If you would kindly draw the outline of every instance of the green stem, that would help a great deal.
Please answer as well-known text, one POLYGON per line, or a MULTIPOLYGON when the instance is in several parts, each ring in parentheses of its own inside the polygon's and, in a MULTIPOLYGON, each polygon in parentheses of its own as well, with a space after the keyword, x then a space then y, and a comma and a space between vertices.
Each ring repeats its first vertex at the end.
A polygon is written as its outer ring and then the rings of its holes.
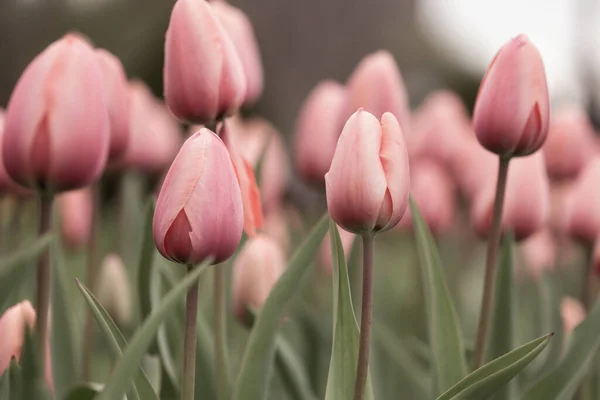
MULTIPOLYGON (((198 305, 198 282, 189 289, 186 297, 185 314, 184 343, 184 351, 183 370, 182 383, 181 400, 194 400, 195 382, 196 352, 198 305)), ((189 266, 187 271, 191 271, 193 267, 189 266)))
POLYGON ((486 342, 492 311, 492 305, 494 297, 494 289, 498 255, 502 226, 502 217, 508 170, 510 158, 500 158, 499 163, 497 183, 491 227, 488 240, 484 286, 476 343, 474 361, 474 369, 479 368, 483 363, 485 355, 486 342))
POLYGON ((363 235, 363 280, 362 303, 361 324, 358 361, 356 375, 354 400, 362 400, 364 397, 368 372, 370 347, 370 341, 372 324, 374 285, 373 275, 374 275, 374 235, 363 235))
POLYGON ((225 271, 224 266, 218 266, 214 268, 214 288, 213 311, 213 323, 215 346, 215 367, 217 382, 218 398, 221 400, 226 400, 230 399, 227 345, 226 316, 226 288, 225 271))
MULTIPOLYGON (((37 289, 36 304, 37 320, 36 324, 37 332, 37 337, 40 360, 40 365, 44 366, 46 354, 45 348, 48 331, 48 315, 50 299, 50 280, 51 276, 49 250, 45 250, 40 257, 38 262, 37 277, 37 289)), ((52 210, 53 198, 42 196, 40 199, 40 213, 39 236, 42 236, 51 230, 52 220, 52 210)))

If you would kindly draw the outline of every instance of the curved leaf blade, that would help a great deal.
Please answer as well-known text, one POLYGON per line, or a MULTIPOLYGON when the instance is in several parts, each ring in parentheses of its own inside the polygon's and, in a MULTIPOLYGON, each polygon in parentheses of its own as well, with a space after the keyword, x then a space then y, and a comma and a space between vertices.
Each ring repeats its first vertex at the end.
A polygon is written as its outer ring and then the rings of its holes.
POLYGON ((300 400, 317 400, 316 396, 312 391, 308 378, 302 367, 301 362, 298 357, 291 344, 283 336, 279 335, 276 340, 276 361, 287 385, 292 393, 293 398, 300 400))
POLYGON ((155 249, 152 231, 152 222, 154 213, 155 205, 154 199, 150 199, 146 208, 142 245, 137 270, 137 288, 139 296, 139 301, 141 320, 145 320, 152 311, 151 290, 151 280, 153 268, 152 269, 155 253, 155 249))

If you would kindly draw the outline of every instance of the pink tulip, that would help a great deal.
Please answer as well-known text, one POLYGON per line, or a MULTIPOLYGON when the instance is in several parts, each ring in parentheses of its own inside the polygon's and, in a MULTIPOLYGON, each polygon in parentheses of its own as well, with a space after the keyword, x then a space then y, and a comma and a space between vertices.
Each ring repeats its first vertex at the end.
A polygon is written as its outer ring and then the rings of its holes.
POLYGON ((339 83, 332 81, 322 81, 310 93, 301 109, 296 126, 294 146, 295 166, 301 178, 308 183, 324 184, 324 177, 330 167, 338 139, 343 127, 347 93, 346 89, 339 83))
POLYGON ((0 194, 5 194, 21 196, 26 196, 32 194, 29 190, 17 184, 8 174, 1 159, 3 156, 2 148, 3 146, 4 124, 5 120, 5 116, 4 112, 0 107, 0 194))
POLYGON ((114 253, 109 253, 104 259, 102 263, 98 278, 96 296, 99 302, 113 319, 122 326, 130 322, 132 314, 132 296, 130 283, 126 268, 120 256, 114 253))
POLYGON ((490 180, 494 180, 497 175, 498 167, 498 160, 496 156, 483 148, 478 144, 474 137, 461 140, 461 147, 451 160, 451 168, 463 198, 470 202, 472 202, 482 186, 486 186, 490 180))
POLYGON ((75 189, 89 185, 101 175, 107 160, 110 136, 108 111, 105 99, 103 75, 93 48, 79 36, 69 34, 53 43, 30 63, 20 78, 12 94, 7 110, 3 143, 3 161, 9 175, 20 185, 56 192, 75 189))
MULTIPOLYGON (((331 247, 331 238, 330 233, 327 233, 322 242, 319 252, 319 264, 322 270, 326 275, 331 276, 332 272, 333 261, 331 247)), ((356 235, 343 229, 338 229, 345 256, 347 263, 356 235)))
POLYGON ((218 1, 211 4, 215 13, 219 18, 232 41, 234 46, 238 53, 241 61, 245 76, 247 85, 244 103, 252 103, 258 99, 263 90, 263 70, 259 48, 251 22, 245 13, 241 10, 223 1, 218 1))
POLYGON ((553 182, 550 187, 550 201, 551 207, 550 222, 550 226, 557 235, 563 236, 568 235, 568 214, 567 210, 571 210, 571 203, 574 198, 573 194, 574 181, 568 180, 569 181, 553 182))
POLYGON ((88 244, 91 238, 92 232, 92 225, 94 209, 93 196, 90 187, 61 193, 57 198, 57 204, 60 217, 60 221, 61 233, 64 241, 71 247, 79 247, 88 244))
POLYGON ((545 156, 548 170, 550 177, 558 179, 575 178, 595 154, 594 143, 595 138, 593 128, 589 119, 584 110, 577 108, 572 107, 562 109, 554 115, 550 122, 550 127, 547 140, 542 148, 545 156))
POLYGON ((25 334, 26 325, 33 331, 36 318, 36 313, 30 302, 26 300, 7 309, 0 319, 0 376, 8 368, 13 357, 19 360, 21 355, 25 334))
MULTIPOLYGON (((424 220, 434 235, 438 235, 447 232, 452 226, 456 211, 456 189, 453 180, 446 170, 438 162, 428 159, 422 159, 411 166, 410 192, 413 199, 417 205, 424 220)), ((405 222, 410 228, 412 225, 412 215, 409 208, 401 222, 401 224, 405 222)))
POLYGON ((129 129, 130 135, 129 144, 123 157, 115 166, 122 168, 128 167, 142 171, 149 174, 159 174, 171 164, 181 145, 182 137, 182 132, 177 122, 168 111, 164 105, 155 99, 147 86, 142 81, 133 81, 130 86, 129 92, 131 105, 130 110, 129 129))
POLYGON ((113 161, 118 159, 125 153, 129 139, 129 120, 130 116, 129 105, 129 98, 126 73, 120 61, 117 57, 105 50, 101 49, 97 49, 96 54, 104 76, 104 88, 106 96, 110 122, 110 137, 109 160, 113 161))
MULTIPOLYGON (((548 222, 550 213, 549 182, 542 152, 531 156, 511 161, 509 169, 502 221, 503 230, 511 229, 517 240, 523 240, 537 232, 548 222)), ((476 196, 472 208, 472 219, 475 229, 480 236, 485 237, 489 234, 492 217, 496 180, 491 175, 487 183, 476 196)))
POLYGON ((164 257, 176 262, 187 264, 197 264, 210 257, 214 257, 214 263, 222 262, 231 256, 240 242, 244 220, 242 198, 231 157, 221 139, 208 129, 204 128, 186 140, 167 173, 158 198, 153 223, 153 231, 155 243, 159 251, 164 257))
POLYGON ((390 113, 384 113, 380 122, 370 113, 361 109, 350 117, 341 134, 329 171, 325 176, 327 201, 329 212, 333 220, 343 229, 357 233, 384 231, 392 228, 400 221, 407 207, 410 182, 408 156, 401 129, 396 118, 390 113))
POLYGON ((574 238, 587 244, 592 244, 600 232, 600 156, 595 156, 581 173, 573 187, 572 198, 568 204, 568 208, 562 211, 567 214, 566 217, 567 232, 574 238))
POLYGON ((248 240, 233 263, 232 290, 232 305, 235 316, 243 323, 248 323, 247 309, 251 307, 255 312, 260 310, 274 286, 285 269, 286 263, 285 254, 275 240, 263 234, 259 235, 248 240))
POLYGON ((521 252, 523 256, 528 274, 539 280, 541 277, 544 271, 549 270, 554 268, 556 264, 557 254, 557 247, 555 239, 550 229, 543 229, 526 240, 523 243, 521 247, 521 252))
POLYGON ((382 50, 367 56, 360 62, 348 80, 348 97, 345 118, 358 109, 362 108, 379 118, 384 112, 391 112, 399 122, 403 132, 409 132, 410 124, 410 112, 408 98, 400 72, 392 55, 387 51, 382 50))
POLYGON ((264 217, 264 222, 263 233, 276 241, 283 250, 287 253, 289 252, 291 242, 289 216, 290 212, 281 206, 266 213, 264 217))
POLYGON ((473 117, 474 128, 481 145, 490 151, 503 157, 522 156, 534 153, 543 145, 548 133, 550 109, 548 90, 543 63, 538 51, 525 35, 518 35, 501 48, 493 60, 481 83, 475 106, 473 117))
POLYGON ((260 194, 255 178, 253 169, 249 162, 243 157, 238 149, 240 148, 237 142, 237 138, 228 125, 221 125, 223 126, 220 132, 221 137, 231 157, 241 192, 243 205, 244 221, 244 230, 248 236, 256 236, 256 230, 262 228, 263 222, 263 217, 261 205, 260 194))
POLYGON ((180 119, 198 123, 207 123, 234 113, 241 105, 246 95, 246 81, 242 64, 232 41, 216 15, 211 4, 203 0, 178 0, 173 7, 165 43, 164 92, 167 104, 172 112, 180 119))
POLYGON ((571 334, 574 329, 586 318, 586 314, 585 310, 579 301, 570 297, 566 297, 562 299, 560 306, 563 325, 565 334, 567 335, 571 334))

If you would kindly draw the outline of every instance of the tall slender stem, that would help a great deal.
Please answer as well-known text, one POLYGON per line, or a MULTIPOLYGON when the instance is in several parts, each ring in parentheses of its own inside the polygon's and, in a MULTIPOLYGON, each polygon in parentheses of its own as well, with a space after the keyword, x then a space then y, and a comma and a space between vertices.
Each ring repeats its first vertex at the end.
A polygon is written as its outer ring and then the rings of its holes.
POLYGON ((491 317, 492 304, 494 296, 495 277, 497 266, 497 262, 501 233, 501 225, 508 170, 510 158, 500 158, 499 163, 497 183, 491 227, 488 240, 484 285, 475 350, 474 363, 474 369, 479 368, 483 363, 484 359, 487 334, 491 317))
MULTIPOLYGON (((194 400, 195 382, 196 354, 196 338, 198 306, 198 282, 189 289, 186 297, 185 314, 184 345, 183 375, 182 382, 181 400, 194 400)), ((192 269, 191 265, 188 270, 192 269)))
MULTIPOLYGON (((40 365, 45 365, 45 361, 46 353, 45 349, 46 339, 48 332, 48 315, 50 299, 50 280, 51 276, 49 250, 45 250, 39 258, 37 272, 37 292, 36 303, 37 321, 36 325, 37 331, 37 337, 40 360, 40 365)), ((52 222, 52 207, 53 201, 52 197, 41 196, 40 201, 40 212, 39 237, 50 231, 52 222)))
POLYGON ((213 311, 213 323, 215 346, 215 367, 217 383, 218 397, 221 400, 228 400, 230 396, 229 389, 228 355, 227 350, 226 311, 226 287, 224 266, 217 266, 214 270, 214 288, 213 311))
POLYGON ((362 303, 361 323, 358 360, 355 385, 354 400, 362 400, 364 396, 368 372, 370 347, 370 342, 372 323, 374 288, 374 282, 373 278, 374 272, 374 235, 363 235, 363 280, 362 303))

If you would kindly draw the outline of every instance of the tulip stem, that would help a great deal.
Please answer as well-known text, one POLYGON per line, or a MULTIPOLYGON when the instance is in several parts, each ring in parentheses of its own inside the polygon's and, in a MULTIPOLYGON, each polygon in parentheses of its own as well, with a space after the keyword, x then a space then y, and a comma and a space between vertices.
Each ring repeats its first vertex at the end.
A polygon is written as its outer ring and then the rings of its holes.
MULTIPOLYGON (((197 327, 198 305, 198 283, 195 283, 189 290, 186 297, 185 314, 184 343, 184 351, 183 370, 182 383, 181 400, 194 400, 195 382, 196 354, 197 327)), ((192 270, 193 266, 189 266, 188 271, 192 270)))
MULTIPOLYGON (((40 361, 40 365, 44 366, 46 361, 46 355, 45 346, 48 333, 48 315, 50 299, 50 280, 51 276, 49 251, 49 248, 43 252, 38 261, 37 276, 37 292, 36 303, 37 321, 36 325, 37 329, 37 338, 40 361)), ((50 196, 42 195, 40 198, 40 211, 39 236, 42 236, 51 230, 52 220, 52 212, 53 198, 50 196)))
POLYGON ((229 387, 228 357, 227 351, 226 310, 226 288, 225 271, 224 266, 217 266, 214 270, 214 288, 213 311, 213 323, 215 346, 215 366, 218 395, 218 399, 223 400, 227 400, 230 398, 229 387))
POLYGON ((370 234, 366 234, 362 236, 363 240, 363 274, 362 307, 360 336, 358 361, 356 373, 354 400, 362 400, 364 397, 368 372, 369 360, 370 342, 372 323, 374 288, 374 282, 373 278, 374 272, 374 235, 370 234))
POLYGON ((505 158, 499 157, 499 164, 497 182, 493 213, 487 249, 485 274, 483 295, 481 305, 476 343, 474 359, 474 369, 478 369, 483 363, 485 354, 487 334, 491 318, 492 304, 494 296, 496 269, 502 226, 502 217, 509 163, 510 158, 505 158))

